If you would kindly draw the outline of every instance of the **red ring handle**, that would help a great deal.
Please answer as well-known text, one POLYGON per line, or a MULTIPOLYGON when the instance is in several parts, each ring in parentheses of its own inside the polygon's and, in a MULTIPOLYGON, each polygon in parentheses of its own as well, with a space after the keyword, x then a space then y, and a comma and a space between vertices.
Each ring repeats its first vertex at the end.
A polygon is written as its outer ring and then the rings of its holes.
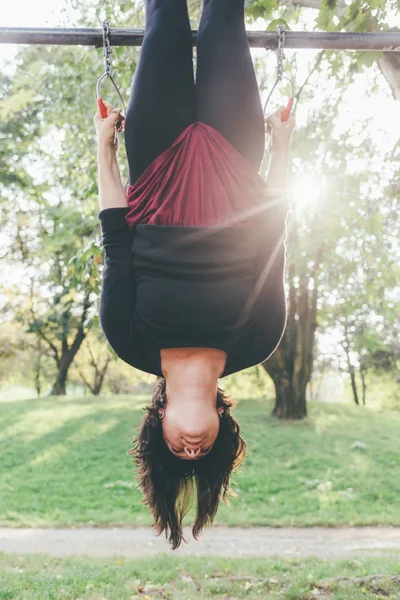
POLYGON ((281 115, 281 122, 287 122, 291 113, 293 106, 294 102, 294 98, 290 96, 287 107, 284 110, 281 115))
MULTIPOLYGON (((106 118, 108 117, 107 108, 101 98, 97 98, 99 99, 97 101, 101 117, 102 118, 106 118)), ((122 115, 120 115, 120 119, 117 121, 116 126, 117 130, 119 133, 124 132, 124 125, 125 117, 122 115)))
POLYGON ((107 118, 108 114, 107 113, 107 109, 102 99, 100 98, 99 97, 97 101, 101 117, 103 118, 107 118))

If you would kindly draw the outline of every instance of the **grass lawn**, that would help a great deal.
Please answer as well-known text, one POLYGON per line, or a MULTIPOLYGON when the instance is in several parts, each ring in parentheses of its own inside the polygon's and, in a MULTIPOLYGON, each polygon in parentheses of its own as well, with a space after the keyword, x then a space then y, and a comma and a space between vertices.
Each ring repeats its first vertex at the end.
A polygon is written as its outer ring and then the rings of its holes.
POLYGON ((212 598, 228 600, 245 599, 312 600, 320 597, 326 600, 387 600, 400 598, 400 582, 383 576, 374 580, 365 579, 369 574, 394 575, 399 572, 400 562, 389 558, 350 560, 330 563, 314 559, 302 560, 274 559, 228 559, 209 557, 178 558, 164 555, 154 558, 127 560, 117 557, 107 560, 80 558, 56 559, 41 555, 24 556, 0 554, 0 600, 151 600, 155 598, 166 600, 194 600, 212 598), (365 578, 360 582, 343 581, 331 582, 336 577, 365 578))
MULTIPOLYGON (((271 402, 259 400, 241 400, 236 413, 250 448, 246 464, 234 479, 239 498, 232 500, 231 507, 222 506, 217 515, 216 523, 232 525, 333 525, 400 524, 400 413, 378 412, 344 405, 310 404, 310 418, 302 422, 281 422, 270 417, 271 402)), ((0 526, 65 526, 79 524, 106 525, 140 525, 152 523, 147 508, 139 502, 140 494, 136 486, 131 458, 126 454, 148 398, 117 396, 97 398, 51 398, 4 402, 0 402, 0 526)))

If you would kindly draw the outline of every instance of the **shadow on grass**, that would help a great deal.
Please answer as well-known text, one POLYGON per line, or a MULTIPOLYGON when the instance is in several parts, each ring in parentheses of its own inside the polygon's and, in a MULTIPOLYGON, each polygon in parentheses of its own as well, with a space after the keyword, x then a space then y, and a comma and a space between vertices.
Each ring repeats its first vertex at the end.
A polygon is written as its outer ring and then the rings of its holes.
MULTIPOLYGON (((273 402, 262 400, 241 400, 238 405, 236 413, 249 448, 245 466, 233 479, 238 482, 239 497, 231 509, 221 506, 217 521, 232 525, 380 523, 400 523, 400 511, 395 500, 400 493, 400 479, 394 476, 400 450, 399 430, 400 416, 376 415, 366 410, 325 404, 311 405, 308 420, 284 422, 270 416, 273 402)), ((131 457, 127 455, 144 413, 142 409, 150 400, 149 396, 115 396, 96 398, 48 398, 0 403, 2 438, 0 442, 0 517, 3 524, 44 525, 82 523, 97 524, 149 524, 151 520, 148 510, 139 503, 141 496, 136 487, 135 470, 131 457)))

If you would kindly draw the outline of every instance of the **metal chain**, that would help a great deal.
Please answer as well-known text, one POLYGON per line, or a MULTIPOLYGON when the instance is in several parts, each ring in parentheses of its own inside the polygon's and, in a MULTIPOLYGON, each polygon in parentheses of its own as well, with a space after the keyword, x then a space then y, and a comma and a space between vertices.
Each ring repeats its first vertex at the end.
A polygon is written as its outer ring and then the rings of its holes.
POLYGON ((278 25, 277 29, 278 37, 278 46, 276 50, 277 60, 277 80, 280 82, 283 76, 283 62, 285 58, 283 49, 285 42, 285 25, 278 25))
POLYGON ((111 59, 112 51, 110 39, 110 27, 108 22, 103 22, 103 55, 105 62, 105 73, 109 78, 112 73, 112 66, 111 59))
POLYGON ((277 58, 277 76, 274 85, 270 91, 268 96, 264 105, 264 115, 266 115, 267 107, 272 95, 278 84, 282 81, 283 76, 283 72, 284 50, 283 52, 285 41, 285 25, 278 25, 277 28, 278 42, 277 47, 275 51, 277 58))

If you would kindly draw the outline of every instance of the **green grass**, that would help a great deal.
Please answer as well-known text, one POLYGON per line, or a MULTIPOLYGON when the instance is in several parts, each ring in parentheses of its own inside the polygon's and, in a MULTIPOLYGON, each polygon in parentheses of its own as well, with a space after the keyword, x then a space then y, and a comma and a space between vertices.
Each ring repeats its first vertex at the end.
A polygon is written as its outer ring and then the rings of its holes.
MULTIPOLYGON (((233 479, 240 498, 232 500, 231 507, 222 506, 217 515, 216 523, 234 525, 350 525, 384 524, 400 525, 400 413, 376 412, 366 409, 340 405, 319 404, 310 405, 310 417, 302 422, 281 422, 270 417, 271 403, 259 400, 242 400, 236 412, 249 446, 247 463, 233 479)), ((125 452, 130 448, 135 428, 143 416, 142 408, 149 399, 116 396, 99 398, 48 398, 0 403, 0 526, 65 526, 79 524, 106 525, 140 525, 152 523, 147 508, 139 502, 140 494, 136 487, 131 459, 125 452)))
POLYGON ((330 562, 313 559, 302 560, 272 559, 230 559, 210 557, 179 558, 163 555, 157 557, 128 560, 116 557, 106 560, 101 559, 73 558, 56 559, 43 555, 21 556, 0 554, 0 600, 150 600, 157 597, 166 600, 193 600, 215 598, 227 600, 246 599, 312 600, 318 598, 333 600, 387 600, 400 598, 400 584, 386 577, 357 583, 349 581, 331 582, 332 577, 363 577, 371 574, 394 575, 399 572, 400 562, 392 559, 353 560, 330 562))

